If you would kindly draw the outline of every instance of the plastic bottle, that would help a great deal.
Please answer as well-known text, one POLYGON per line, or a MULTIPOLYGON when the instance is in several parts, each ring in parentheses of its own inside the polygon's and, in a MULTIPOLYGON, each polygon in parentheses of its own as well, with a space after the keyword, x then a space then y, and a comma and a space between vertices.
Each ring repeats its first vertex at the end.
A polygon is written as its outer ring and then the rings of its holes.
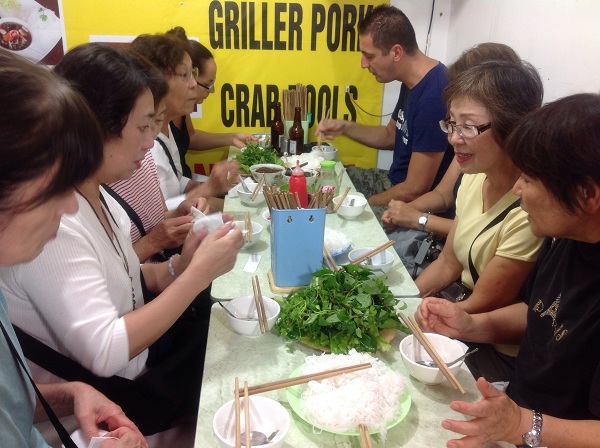
POLYGON ((338 187, 335 170, 336 161, 323 160, 320 162, 321 168, 320 181, 319 183, 321 191, 325 187, 333 187, 337 195, 338 187))
POLYGON ((295 199, 297 193, 299 198, 301 207, 306 209, 308 206, 308 200, 307 185, 305 176, 303 171, 300 167, 300 162, 298 159, 296 162, 296 167, 292 171, 292 176, 290 176, 289 185, 289 192, 293 194, 295 199))
POLYGON ((281 149, 281 143, 280 138, 284 136, 284 124, 282 120, 281 109, 281 102, 277 102, 275 106, 275 114, 274 119, 271 124, 271 144, 274 149, 281 155, 284 153, 281 149))
POLYGON ((294 121, 292 125, 289 130, 289 153, 292 155, 301 155, 303 151, 304 143, 304 131, 302 127, 301 118, 301 107, 295 107, 294 121))

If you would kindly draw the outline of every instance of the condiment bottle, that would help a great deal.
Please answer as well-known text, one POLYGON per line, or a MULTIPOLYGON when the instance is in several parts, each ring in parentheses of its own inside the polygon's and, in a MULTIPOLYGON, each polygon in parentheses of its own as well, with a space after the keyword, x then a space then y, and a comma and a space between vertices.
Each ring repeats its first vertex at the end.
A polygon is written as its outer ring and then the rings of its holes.
POLYGON ((292 170, 292 174, 289 181, 289 191, 296 199, 296 192, 300 201, 300 205, 303 209, 308 207, 308 200, 307 185, 305 176, 303 171, 300 167, 300 162, 298 159, 296 162, 296 167, 292 170))
POLYGON ((271 144, 274 149, 281 155, 284 153, 281 149, 281 139, 284 135, 284 124, 282 120, 281 109, 281 102, 277 102, 275 106, 275 114, 274 119, 271 124, 271 144))
POLYGON ((301 118, 301 107, 295 107, 294 120, 292 125, 289 130, 289 153, 292 155, 298 155, 302 154, 303 150, 304 142, 304 131, 302 127, 301 118))
POLYGON ((328 160, 322 160, 320 163, 321 166, 320 183, 319 183, 321 190, 325 187, 333 187, 337 194, 338 186, 336 178, 335 168, 336 162, 328 160))

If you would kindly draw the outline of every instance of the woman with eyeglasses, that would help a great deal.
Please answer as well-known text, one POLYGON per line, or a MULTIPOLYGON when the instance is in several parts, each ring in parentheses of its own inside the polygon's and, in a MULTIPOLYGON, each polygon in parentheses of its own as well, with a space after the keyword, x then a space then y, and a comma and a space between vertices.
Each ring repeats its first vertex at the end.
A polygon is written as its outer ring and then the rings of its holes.
MULTIPOLYGON (((530 64, 493 61, 473 67, 462 73, 449 83, 443 94, 449 113, 449 118, 439 123, 454 148, 459 169, 464 175, 456 198, 456 216, 445 245, 438 258, 427 267, 416 280, 421 296, 426 297, 442 291, 458 279, 472 293, 456 297, 458 307, 470 314, 479 313, 503 307, 516 301, 520 288, 533 268, 541 243, 532 233, 525 213, 519 206, 518 198, 512 191, 512 187, 520 175, 520 170, 515 166, 504 148, 505 140, 512 128, 528 113, 541 105, 543 94, 542 82, 537 72, 530 64)), ((469 358, 467 364, 475 377, 483 376, 492 381, 505 381, 511 378, 517 346, 481 347, 479 352, 469 358)))
MULTIPOLYGON (((188 150, 195 151, 201 151, 226 146, 236 146, 240 148, 244 147, 246 141, 255 141, 256 139, 253 135, 241 132, 227 133, 216 133, 195 129, 188 113, 187 115, 174 118, 171 122, 171 130, 177 142, 183 171, 191 178, 192 172, 186 162, 185 157, 188 150)), ((215 92, 215 87, 217 72, 217 65, 210 50, 197 41, 188 39, 184 27, 177 26, 166 33, 188 43, 189 47, 189 52, 192 62, 195 80, 196 80, 197 104, 202 104, 210 94, 215 92)))

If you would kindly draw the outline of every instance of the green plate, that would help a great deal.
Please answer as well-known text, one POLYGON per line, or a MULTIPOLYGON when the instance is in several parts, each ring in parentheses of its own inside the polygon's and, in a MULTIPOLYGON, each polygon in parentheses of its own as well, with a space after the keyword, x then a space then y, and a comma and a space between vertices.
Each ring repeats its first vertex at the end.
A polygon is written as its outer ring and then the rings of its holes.
MULTIPOLYGON (((321 428, 310 421, 309 417, 303 412, 300 400, 303 389, 303 385, 297 385, 286 388, 286 393, 289 404, 297 415, 309 424, 317 428, 330 433, 352 436, 360 436, 358 429, 346 432, 337 432, 321 428)), ((407 386, 405 386, 405 391, 400 397, 400 407, 397 416, 386 425, 388 430, 400 423, 407 415, 411 405, 411 397, 407 386)), ((300 366, 294 371, 290 377, 291 378, 297 377, 303 366, 300 366)), ((377 434, 379 430, 369 428, 371 434, 377 434)))

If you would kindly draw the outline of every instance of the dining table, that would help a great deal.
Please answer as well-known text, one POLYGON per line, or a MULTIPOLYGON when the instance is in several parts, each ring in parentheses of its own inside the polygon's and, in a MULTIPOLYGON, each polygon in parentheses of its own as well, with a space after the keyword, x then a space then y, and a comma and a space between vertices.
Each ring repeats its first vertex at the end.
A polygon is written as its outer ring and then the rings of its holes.
MULTIPOLYGON (((296 369, 303 365, 307 356, 323 354, 320 350, 280 337, 271 331, 256 337, 246 337, 233 331, 223 309, 215 302, 211 311, 195 439, 195 448, 219 447, 219 443, 213 431, 213 418, 218 408, 234 398, 234 379, 251 386, 289 378, 296 369)), ((377 435, 372 436, 374 447, 444 447, 447 440, 458 436, 440 426, 443 419, 466 419, 448 406, 454 400, 477 401, 480 397, 475 381, 464 363, 456 377, 467 393, 462 394, 445 379, 439 385, 426 385, 411 377, 403 364, 399 348, 400 341, 407 335, 401 331, 397 331, 387 352, 379 351, 373 355, 402 376, 410 399, 410 407, 404 418, 388 430, 384 441, 377 435)), ((264 229, 260 240, 246 252, 241 250, 233 270, 213 281, 211 293, 214 301, 226 301, 239 296, 252 294, 252 277, 257 275, 264 284, 262 291, 264 295, 277 296, 268 285, 267 274, 270 264, 269 233, 264 229), (257 265, 251 261, 252 254, 258 254, 260 259, 257 265), (247 272, 248 263, 255 265, 252 272, 247 272)), ((360 436, 332 433, 315 428, 293 410, 284 388, 262 394, 280 402, 290 414, 291 425, 282 447, 360 447, 360 436)), ((387 236, 367 204, 366 209, 358 219, 346 220, 335 213, 327 214, 326 225, 349 234, 354 247, 377 246, 387 241, 387 236)), ((415 284, 396 254, 394 265, 385 282, 398 299, 397 309, 407 314, 413 314, 421 301, 415 284)), ((267 206, 254 208, 241 204, 238 198, 226 196, 224 211, 243 221, 243 213, 249 211, 253 220, 259 219, 267 206)), ((352 194, 356 194, 349 178, 344 176, 340 188, 350 186, 352 194)), ((278 297, 285 301, 285 294, 278 297)), ((338 163, 338 173, 342 165, 338 163)))

